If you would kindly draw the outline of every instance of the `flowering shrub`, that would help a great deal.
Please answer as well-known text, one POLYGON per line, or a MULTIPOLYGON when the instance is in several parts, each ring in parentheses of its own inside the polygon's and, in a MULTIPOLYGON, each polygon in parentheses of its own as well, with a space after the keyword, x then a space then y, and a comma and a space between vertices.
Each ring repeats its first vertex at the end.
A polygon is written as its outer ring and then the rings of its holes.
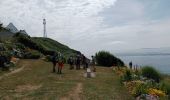
POLYGON ((135 97, 136 97, 136 100, 156 100, 163 99, 167 98, 170 93, 170 85, 163 83, 162 84, 161 77, 160 73, 155 70, 154 68, 150 67, 145 67, 141 70, 132 70, 125 68, 127 67, 121 68, 114 67, 113 70, 116 74, 120 76, 122 82, 129 92, 131 94, 135 97))
POLYGON ((123 76, 127 69, 126 67, 120 68, 114 67, 113 70, 117 75, 122 76, 123 76))
POLYGON ((124 84, 125 86, 132 95, 137 96, 141 94, 144 92, 141 93, 141 89, 139 87, 144 84, 144 82, 139 80, 135 81, 124 82, 124 84))
POLYGON ((149 88, 148 90, 148 94, 160 96, 159 97, 167 96, 166 95, 164 91, 152 88, 149 88))

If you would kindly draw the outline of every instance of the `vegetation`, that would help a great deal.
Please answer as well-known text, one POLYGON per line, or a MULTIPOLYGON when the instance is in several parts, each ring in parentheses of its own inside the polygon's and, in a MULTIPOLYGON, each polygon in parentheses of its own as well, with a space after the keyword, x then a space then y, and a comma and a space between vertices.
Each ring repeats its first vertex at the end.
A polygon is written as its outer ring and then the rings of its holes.
POLYGON ((3 27, 1 26, 3 25, 0 21, 0 31, 3 27))
POLYGON ((125 74, 123 76, 123 81, 128 81, 132 80, 132 74, 130 70, 126 70, 125 74))
POLYGON ((14 36, 15 40, 20 43, 24 44, 25 46, 38 51, 45 55, 51 55, 55 53, 53 52, 61 52, 65 57, 69 57, 71 55, 76 55, 77 53, 81 53, 79 52, 74 50, 58 42, 48 38, 35 37, 33 38, 25 34, 20 33, 16 33, 14 36))
POLYGON ((83 77, 84 70, 69 70, 69 66, 65 64, 63 71, 64 74, 58 75, 55 73, 51 73, 52 69, 52 64, 48 62, 46 62, 42 60, 20 60, 16 68, 23 69, 18 72, 4 77, 0 80, 1 85, 0 86, 0 99, 15 99, 19 100, 28 99, 36 99, 34 100, 41 99, 53 100, 55 99, 59 100, 65 97, 66 99, 67 100, 76 100, 80 98, 80 100, 133 100, 133 98, 119 83, 119 78, 114 74, 110 68, 102 67, 97 68, 97 73, 95 78, 87 78, 83 77))
POLYGON ((151 79, 152 79, 157 82, 160 82, 161 78, 161 76, 159 72, 155 69, 153 67, 147 66, 145 67, 143 67, 142 70, 142 74, 143 76, 148 78, 151 79))
POLYGON ((110 67, 114 65, 117 66, 124 66, 123 60, 122 62, 119 58, 116 57, 112 54, 106 51, 98 51, 100 52, 96 53, 95 57, 98 65, 101 66, 105 66, 110 67))
POLYGON ((41 57, 41 53, 37 52, 39 51, 32 50, 34 51, 30 51, 24 54, 24 59, 39 59, 41 57))
POLYGON ((170 100, 167 98, 170 98, 170 86, 169 81, 170 83, 170 78, 168 77, 167 79, 164 75, 165 79, 164 80, 159 76, 161 76, 154 68, 146 66, 140 70, 139 69, 135 70, 130 69, 126 68, 118 68, 114 67, 113 69, 116 74, 120 76, 121 80, 121 84, 122 82, 127 89, 128 89, 129 93, 130 93, 137 99, 143 99, 150 98, 146 100, 154 99, 153 98, 157 100, 170 100), (146 76, 146 72, 147 74, 149 76, 146 76))
POLYGON ((66 58, 72 55, 73 55, 73 56, 77 54, 82 54, 80 52, 69 48, 69 47, 58 42, 49 38, 35 37, 31 39, 33 40, 33 41, 37 43, 37 44, 42 46, 44 48, 49 51, 61 52, 66 58))

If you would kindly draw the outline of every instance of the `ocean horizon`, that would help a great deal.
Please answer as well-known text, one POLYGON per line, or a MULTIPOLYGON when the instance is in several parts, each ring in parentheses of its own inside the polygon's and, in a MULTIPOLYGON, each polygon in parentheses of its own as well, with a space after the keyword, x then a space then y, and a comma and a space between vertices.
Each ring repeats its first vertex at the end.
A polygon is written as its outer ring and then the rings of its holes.
POLYGON ((124 63, 128 66, 130 61, 132 61, 133 65, 142 66, 140 67, 147 66, 151 66, 157 69, 160 73, 165 74, 166 74, 170 75, 170 55, 117 55, 117 57, 121 59, 123 62, 124 60, 124 63))

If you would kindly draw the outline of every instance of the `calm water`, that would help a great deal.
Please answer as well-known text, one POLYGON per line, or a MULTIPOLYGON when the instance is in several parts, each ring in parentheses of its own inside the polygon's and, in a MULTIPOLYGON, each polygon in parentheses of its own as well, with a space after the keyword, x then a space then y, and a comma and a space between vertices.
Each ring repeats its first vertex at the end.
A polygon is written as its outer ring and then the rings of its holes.
POLYGON ((133 65, 137 65, 136 64, 140 66, 144 66, 149 65, 154 67, 162 73, 169 74, 170 74, 170 55, 164 56, 166 55, 158 55, 154 56, 117 56, 124 61, 127 66, 131 60, 133 64, 133 65))

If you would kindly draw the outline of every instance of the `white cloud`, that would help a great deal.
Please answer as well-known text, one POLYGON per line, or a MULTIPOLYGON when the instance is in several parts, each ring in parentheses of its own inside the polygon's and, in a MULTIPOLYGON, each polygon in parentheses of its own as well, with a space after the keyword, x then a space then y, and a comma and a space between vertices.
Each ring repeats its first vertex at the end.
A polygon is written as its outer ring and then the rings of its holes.
POLYGON ((146 17, 146 9, 144 5, 140 2, 136 0, 1 0, 0 5, 1 9, 0 10, 0 20, 6 24, 12 22, 20 29, 26 29, 28 33, 32 36, 43 36, 43 32, 42 19, 45 17, 47 20, 47 28, 48 36, 63 43, 68 45, 73 48, 81 51, 87 55, 93 54, 99 50, 104 50, 115 51, 126 50, 130 48, 157 47, 168 46, 169 44, 170 36, 168 32, 170 32, 169 26, 170 24, 170 17, 167 19, 152 20, 152 19, 146 17))

